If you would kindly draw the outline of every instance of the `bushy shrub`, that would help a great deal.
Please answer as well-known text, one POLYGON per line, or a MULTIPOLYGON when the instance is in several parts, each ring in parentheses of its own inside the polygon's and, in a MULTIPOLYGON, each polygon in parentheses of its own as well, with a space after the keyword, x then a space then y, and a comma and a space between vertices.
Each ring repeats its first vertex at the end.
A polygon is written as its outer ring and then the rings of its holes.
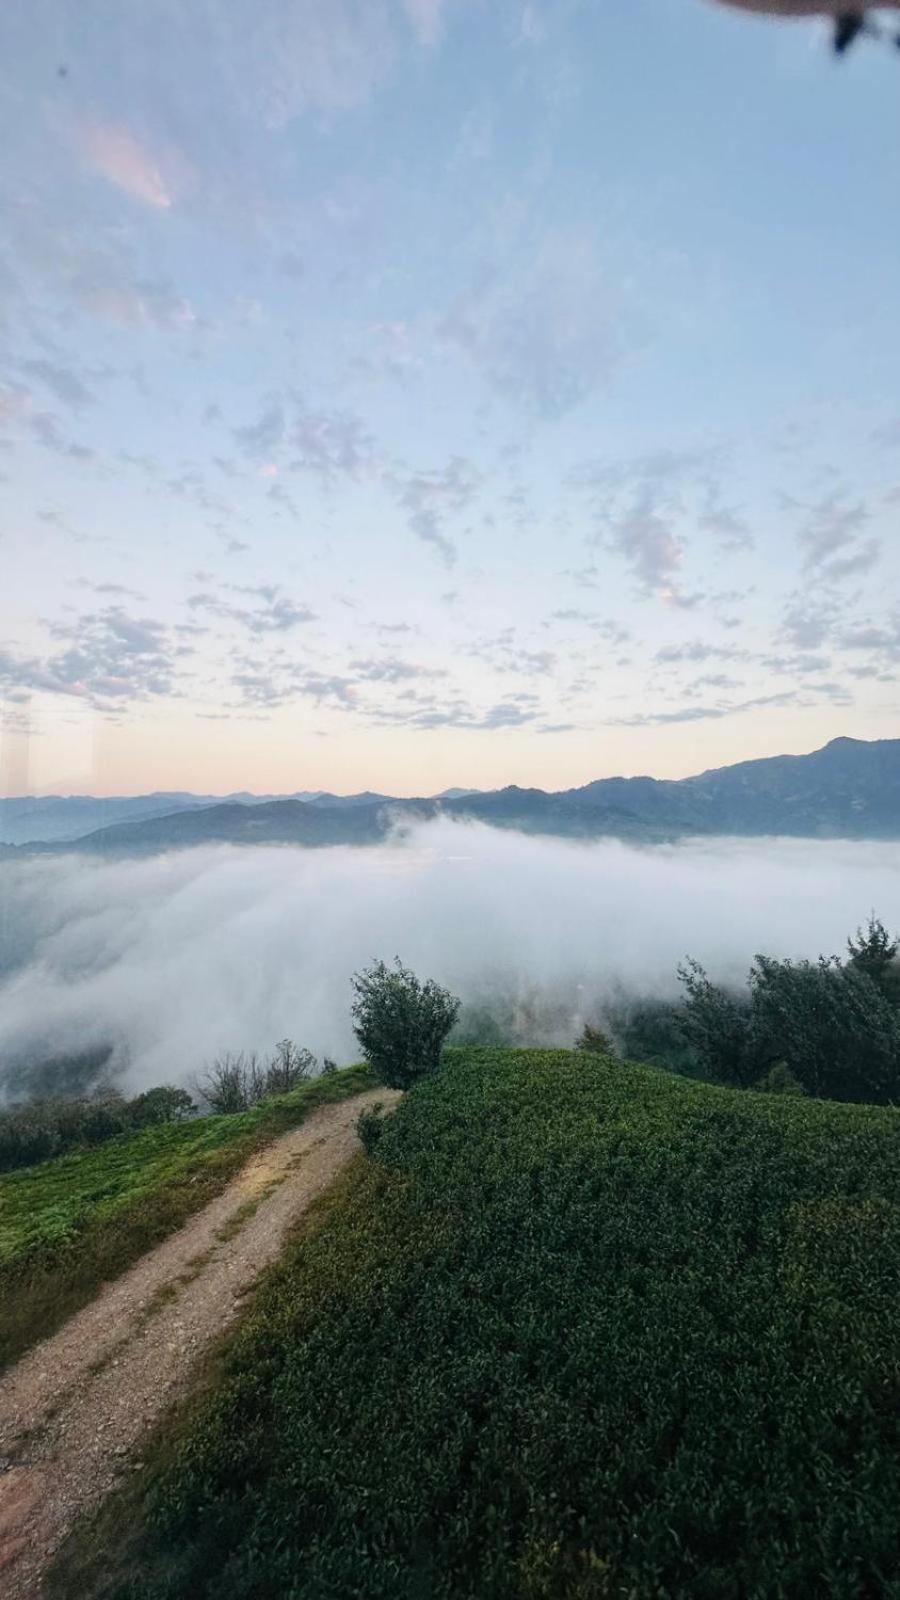
POLYGON ((355 998, 351 1009, 356 1036, 367 1060, 379 1078, 390 1087, 405 1089, 418 1077, 435 1072, 439 1066, 442 1047, 458 1015, 460 1001, 430 978, 424 984, 396 958, 393 968, 380 960, 353 976, 352 983, 355 998))
POLYGON ((358 1136, 365 1151, 368 1155, 372 1155, 381 1138, 384 1128, 384 1123, 381 1106, 377 1104, 369 1110, 361 1114, 357 1121, 356 1127, 358 1136))

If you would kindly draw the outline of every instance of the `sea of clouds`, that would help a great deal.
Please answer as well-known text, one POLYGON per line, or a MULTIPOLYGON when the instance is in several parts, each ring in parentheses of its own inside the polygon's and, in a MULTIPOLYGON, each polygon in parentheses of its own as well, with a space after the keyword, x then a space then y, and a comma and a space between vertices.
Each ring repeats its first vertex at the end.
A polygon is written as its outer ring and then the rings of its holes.
POLYGON ((405 963, 451 987, 470 1009, 499 995, 521 997, 528 1043, 571 1043, 586 1016, 601 1016, 604 994, 675 995, 678 961, 693 954, 720 980, 741 982, 756 951, 795 957, 842 951, 847 935, 874 909, 891 927, 900 923, 900 844, 770 839, 710 839, 643 849, 615 841, 575 843, 437 820, 377 849, 334 849, 205 847, 153 858, 107 861, 68 855, 35 857, 0 863, 0 1094, 6 1078, 22 1092, 22 1063, 113 1046, 111 1068, 131 1090, 156 1082, 187 1082, 221 1050, 266 1049, 285 1035, 343 1063, 357 1057, 349 1014, 351 973, 373 958, 400 955, 405 963))

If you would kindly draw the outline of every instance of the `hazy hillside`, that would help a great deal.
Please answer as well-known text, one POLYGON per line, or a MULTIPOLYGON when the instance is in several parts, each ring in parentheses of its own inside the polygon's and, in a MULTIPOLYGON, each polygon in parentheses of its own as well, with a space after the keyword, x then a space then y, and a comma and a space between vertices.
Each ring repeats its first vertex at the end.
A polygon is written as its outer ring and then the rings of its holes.
MULTIPOLYGON (((318 794, 282 799, 242 796, 219 802, 188 796, 176 796, 177 805, 166 805, 166 797, 149 796, 128 803, 147 810, 74 837, 70 831, 42 837, 90 853, 139 854, 209 842, 290 843, 312 846, 377 843, 398 824, 442 814, 531 833, 579 838, 613 837, 650 842, 700 835, 785 835, 801 837, 865 839, 900 838, 900 740, 865 742, 843 737, 808 755, 775 757, 747 762, 676 781, 646 777, 601 779, 575 789, 553 792, 512 786, 488 793, 447 791, 440 797, 404 800, 368 793, 349 796, 318 794)), ((18 824, 20 839, 26 824, 24 818, 18 824)), ((94 801, 95 806, 127 803, 94 801)))
MULTIPOLYGON (((86 795, 52 796, 0 797, 0 844, 17 845, 32 842, 59 842, 79 838, 88 833, 124 822, 133 822, 221 804, 226 798, 249 806, 263 803, 273 796, 257 796, 246 792, 229 796, 199 795, 183 792, 159 792, 140 796, 97 797, 86 795)), ((320 798, 317 791, 297 795, 291 798, 314 801, 320 798)))

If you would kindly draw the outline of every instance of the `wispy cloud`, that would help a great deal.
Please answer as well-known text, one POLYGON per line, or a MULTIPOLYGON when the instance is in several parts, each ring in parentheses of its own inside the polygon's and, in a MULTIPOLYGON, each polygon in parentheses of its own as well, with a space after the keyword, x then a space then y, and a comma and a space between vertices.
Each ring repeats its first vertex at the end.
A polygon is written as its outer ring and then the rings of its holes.
POLYGON ((877 538, 863 539, 862 535, 870 520, 870 513, 864 501, 850 501, 836 492, 825 497, 809 509, 805 522, 797 536, 804 553, 804 568, 808 574, 830 582, 836 582, 869 569, 877 562, 881 553, 881 544, 877 538))
POLYGON ((416 471, 407 476, 393 475, 393 484, 400 503, 407 513, 409 525, 416 537, 437 550, 446 566, 451 567, 457 559, 456 545, 446 531, 446 521, 451 514, 465 510, 472 502, 480 486, 481 476, 470 460, 455 455, 442 468, 416 471))
POLYGON ((490 385, 512 401, 544 417, 559 418, 577 406, 614 372, 622 359, 621 288, 616 286, 595 242, 587 233, 550 233, 536 250, 523 240, 515 256, 501 266, 490 265, 469 290, 457 298, 437 329, 447 342, 463 351, 475 364, 490 385))
POLYGON ((108 181, 135 199, 155 208, 168 209, 172 203, 172 197, 165 182, 157 159, 125 124, 117 124, 87 121, 79 128, 76 137, 85 159, 92 168, 108 181))
POLYGON ((98 612, 82 614, 75 622, 56 622, 50 626, 51 635, 64 646, 42 658, 18 656, 8 650, 0 655, 0 682, 9 694, 24 690, 81 698, 101 707, 173 694, 175 654, 164 623, 153 619, 132 617, 116 606, 98 612))
POLYGON ((187 603, 192 610, 240 626, 252 634, 283 633, 316 620, 316 613, 307 606, 298 605, 282 594, 276 586, 240 586, 228 585, 229 592, 251 596, 259 602, 253 606, 245 606, 211 592, 197 592, 190 596, 187 603))
POLYGON ((771 708, 790 705, 796 702, 798 697, 794 691, 758 697, 735 703, 700 706, 687 705, 674 710, 651 713, 638 713, 617 719, 607 719, 613 725, 629 727, 657 726, 708 720, 717 720, 760 708, 771 708))

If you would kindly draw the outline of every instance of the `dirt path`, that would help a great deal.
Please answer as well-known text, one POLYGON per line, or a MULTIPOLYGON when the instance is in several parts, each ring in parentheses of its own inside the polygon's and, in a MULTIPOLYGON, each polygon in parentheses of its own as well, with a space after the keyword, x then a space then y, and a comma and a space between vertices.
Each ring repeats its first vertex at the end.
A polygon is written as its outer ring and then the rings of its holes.
POLYGON ((194 1359, 236 1316, 242 1298, 262 1268, 278 1256, 287 1231, 358 1147, 354 1125, 364 1107, 396 1097, 383 1089, 317 1110, 306 1122, 257 1155, 215 1201, 101 1292, 95 1300, 0 1379, 0 1588, 5 1600, 37 1600, 46 1566, 78 1515, 99 1503, 125 1472, 137 1468, 140 1441, 162 1412, 186 1391, 194 1359))

